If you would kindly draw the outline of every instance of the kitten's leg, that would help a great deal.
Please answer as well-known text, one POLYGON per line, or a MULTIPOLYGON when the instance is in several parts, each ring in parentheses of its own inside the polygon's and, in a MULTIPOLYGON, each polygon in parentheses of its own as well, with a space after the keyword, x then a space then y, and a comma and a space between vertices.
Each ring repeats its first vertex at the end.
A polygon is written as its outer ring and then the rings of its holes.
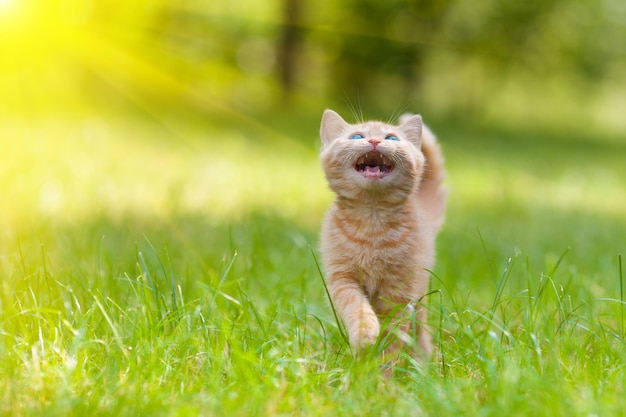
POLYGON ((380 325, 377 317, 368 299, 365 295, 359 283, 354 279, 346 274, 346 276, 336 275, 329 277, 328 282, 328 289, 335 308, 347 329, 351 347, 356 350, 362 349, 375 343, 380 332, 380 325))

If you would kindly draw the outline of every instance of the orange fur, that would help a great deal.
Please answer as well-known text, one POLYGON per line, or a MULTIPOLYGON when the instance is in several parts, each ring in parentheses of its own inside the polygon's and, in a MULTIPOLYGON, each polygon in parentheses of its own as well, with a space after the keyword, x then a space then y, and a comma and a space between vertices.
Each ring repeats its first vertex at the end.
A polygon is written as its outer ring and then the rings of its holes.
POLYGON ((399 348, 397 339, 406 340, 409 335, 421 349, 420 356, 430 356, 432 346, 426 322, 426 311, 419 302, 428 289, 429 271, 434 265, 436 235, 443 222, 447 194, 442 186, 445 175, 441 151, 433 135, 423 124, 420 116, 404 115, 399 126, 376 122, 368 122, 352 125, 348 124, 335 112, 327 110, 323 114, 321 129, 322 147, 320 156, 327 180, 336 197, 323 222, 321 237, 323 263, 331 299, 347 330, 351 347, 356 350, 375 344, 381 333, 396 335, 391 350, 399 348), (411 324, 413 314, 419 327, 412 333, 411 324), (363 138, 349 139, 355 133, 360 134, 363 138))

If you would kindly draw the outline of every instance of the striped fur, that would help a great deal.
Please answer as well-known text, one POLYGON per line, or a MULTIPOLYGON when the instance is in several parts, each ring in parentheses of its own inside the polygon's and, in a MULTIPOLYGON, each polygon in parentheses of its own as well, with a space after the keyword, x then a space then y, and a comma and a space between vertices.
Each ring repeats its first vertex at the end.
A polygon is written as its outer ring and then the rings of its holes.
POLYGON ((382 334, 391 334, 395 338, 389 350, 396 350, 401 345, 396 341, 410 336, 418 342, 421 351, 416 353, 420 356, 429 356, 432 350, 429 332, 426 325, 426 311, 419 302, 428 289, 429 275, 427 270, 433 268, 435 253, 435 238, 443 222, 446 202, 446 192, 442 185, 445 175, 442 154, 433 134, 423 125, 421 117, 416 115, 405 115, 398 126, 377 122, 366 122, 353 125, 346 123, 335 111, 325 110, 321 126, 322 149, 320 157, 329 185, 336 197, 324 220, 321 235, 321 245, 324 269, 332 302, 347 329, 351 348, 358 350, 374 344, 382 334), (375 149, 389 160, 393 167, 391 172, 373 166, 371 175, 357 169, 359 159, 375 149), (411 330, 412 315, 417 318, 418 328, 411 330), (355 133, 361 134, 363 139, 349 139, 355 133), (384 140, 389 135, 395 136, 398 140, 384 140))

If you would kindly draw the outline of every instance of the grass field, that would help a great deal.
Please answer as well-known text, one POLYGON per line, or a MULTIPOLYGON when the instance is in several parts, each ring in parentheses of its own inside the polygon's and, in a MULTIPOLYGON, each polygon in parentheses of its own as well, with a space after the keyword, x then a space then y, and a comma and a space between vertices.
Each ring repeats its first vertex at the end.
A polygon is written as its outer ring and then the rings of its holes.
POLYGON ((626 360, 623 273, 626 229, 625 145, 607 138, 536 132, 521 133, 435 124, 448 162, 450 198, 447 222, 438 240, 438 258, 428 302, 436 352, 430 364, 408 362, 386 377, 375 354, 353 358, 330 309, 315 259, 321 216, 331 200, 316 156, 317 118, 302 123, 299 138, 274 132, 179 123, 160 124, 137 118, 77 116, 70 118, 7 121, 0 126, 0 415, 18 416, 255 416, 364 416, 426 415, 431 416, 598 416, 621 415, 626 407, 626 360))

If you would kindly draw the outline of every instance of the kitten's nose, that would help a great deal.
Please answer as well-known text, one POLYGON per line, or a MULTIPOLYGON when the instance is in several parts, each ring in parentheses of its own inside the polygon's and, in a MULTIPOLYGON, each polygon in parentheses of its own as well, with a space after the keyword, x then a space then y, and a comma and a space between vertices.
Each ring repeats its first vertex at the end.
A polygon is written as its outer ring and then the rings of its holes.
POLYGON ((381 140, 373 138, 369 139, 368 142, 372 144, 374 148, 375 150, 377 146, 381 141, 381 140))

